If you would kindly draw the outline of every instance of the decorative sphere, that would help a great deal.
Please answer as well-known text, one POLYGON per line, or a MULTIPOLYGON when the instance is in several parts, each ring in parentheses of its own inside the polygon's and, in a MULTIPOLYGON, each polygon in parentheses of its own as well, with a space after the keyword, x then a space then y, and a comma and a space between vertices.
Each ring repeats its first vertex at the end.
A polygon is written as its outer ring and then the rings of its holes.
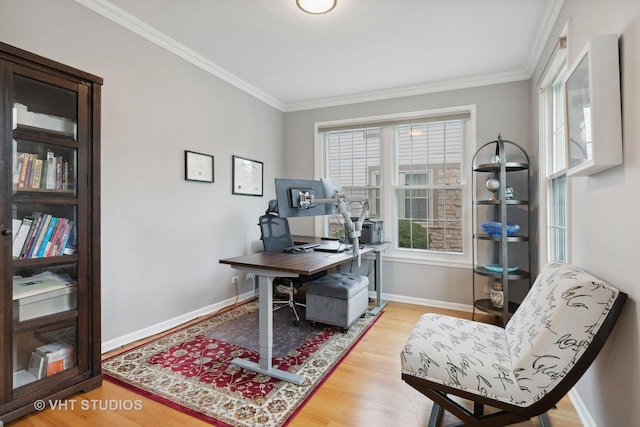
POLYGON ((492 192, 497 191, 500 187, 500 181, 494 178, 488 178, 485 184, 487 189, 492 192))

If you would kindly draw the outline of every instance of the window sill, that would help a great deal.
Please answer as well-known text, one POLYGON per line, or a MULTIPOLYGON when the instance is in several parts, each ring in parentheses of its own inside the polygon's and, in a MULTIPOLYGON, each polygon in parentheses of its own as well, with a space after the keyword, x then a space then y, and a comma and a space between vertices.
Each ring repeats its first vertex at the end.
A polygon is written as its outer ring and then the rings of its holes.
POLYGON ((394 251, 396 252, 389 251, 389 253, 383 253, 382 260, 386 262, 390 262, 425 265, 454 268, 472 269, 474 264, 464 255, 443 255, 442 258, 438 259, 431 256, 411 254, 394 251))

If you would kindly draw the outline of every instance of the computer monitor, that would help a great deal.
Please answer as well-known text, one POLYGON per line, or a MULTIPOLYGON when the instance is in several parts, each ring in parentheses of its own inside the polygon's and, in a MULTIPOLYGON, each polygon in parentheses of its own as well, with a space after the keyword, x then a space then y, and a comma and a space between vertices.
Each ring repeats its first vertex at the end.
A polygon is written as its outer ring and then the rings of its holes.
POLYGON ((333 206, 326 204, 309 204, 305 205, 301 200, 300 194, 307 194, 316 199, 323 199, 332 195, 325 195, 323 184, 320 180, 291 179, 275 178, 276 196, 278 207, 278 215, 281 217, 297 217, 310 216, 329 215, 333 213, 333 206))
POLYGON ((368 208, 368 200, 361 201, 362 207, 359 218, 354 222, 350 216, 339 184, 329 179, 317 180, 287 179, 275 178, 276 195, 278 206, 278 215, 283 218, 290 217, 329 215, 337 213, 344 217, 345 235, 351 239, 353 254, 358 256, 358 265, 360 265, 359 246, 359 238, 362 228, 362 224, 368 208))

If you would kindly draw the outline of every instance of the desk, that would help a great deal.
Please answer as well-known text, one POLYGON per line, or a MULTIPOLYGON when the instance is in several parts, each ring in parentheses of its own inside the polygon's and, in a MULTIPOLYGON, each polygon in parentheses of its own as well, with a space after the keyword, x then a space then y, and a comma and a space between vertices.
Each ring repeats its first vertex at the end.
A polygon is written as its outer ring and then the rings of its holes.
MULTIPOLYGON (((299 385, 303 384, 304 377, 272 367, 273 319, 273 278, 278 277, 298 277, 302 275, 311 275, 351 261, 356 258, 350 253, 337 254, 311 251, 303 253, 289 253, 263 252, 220 260, 221 264, 228 264, 233 268, 248 273, 252 273, 258 278, 259 292, 259 336, 260 358, 258 363, 239 358, 233 359, 231 363, 236 366, 286 381, 299 385)), ((360 250, 362 254, 372 251, 372 247, 360 250)))

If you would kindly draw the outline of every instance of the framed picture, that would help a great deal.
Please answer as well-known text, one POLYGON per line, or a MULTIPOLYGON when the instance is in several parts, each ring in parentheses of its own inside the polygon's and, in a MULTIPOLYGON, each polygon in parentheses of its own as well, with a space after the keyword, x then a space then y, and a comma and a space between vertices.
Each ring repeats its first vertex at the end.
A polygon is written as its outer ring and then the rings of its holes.
POLYGON ((214 182, 214 157, 210 155, 185 150, 185 180, 211 183, 214 182))
POLYGON ((592 37, 576 58, 575 62, 569 69, 564 83, 565 95, 565 124, 568 176, 589 176, 622 163, 622 139, 618 44, 618 38, 616 34, 592 37))
POLYGON ((232 160, 233 177, 232 182, 232 194, 256 196, 263 196, 263 164, 262 162, 245 158, 239 156, 233 155, 232 160))

